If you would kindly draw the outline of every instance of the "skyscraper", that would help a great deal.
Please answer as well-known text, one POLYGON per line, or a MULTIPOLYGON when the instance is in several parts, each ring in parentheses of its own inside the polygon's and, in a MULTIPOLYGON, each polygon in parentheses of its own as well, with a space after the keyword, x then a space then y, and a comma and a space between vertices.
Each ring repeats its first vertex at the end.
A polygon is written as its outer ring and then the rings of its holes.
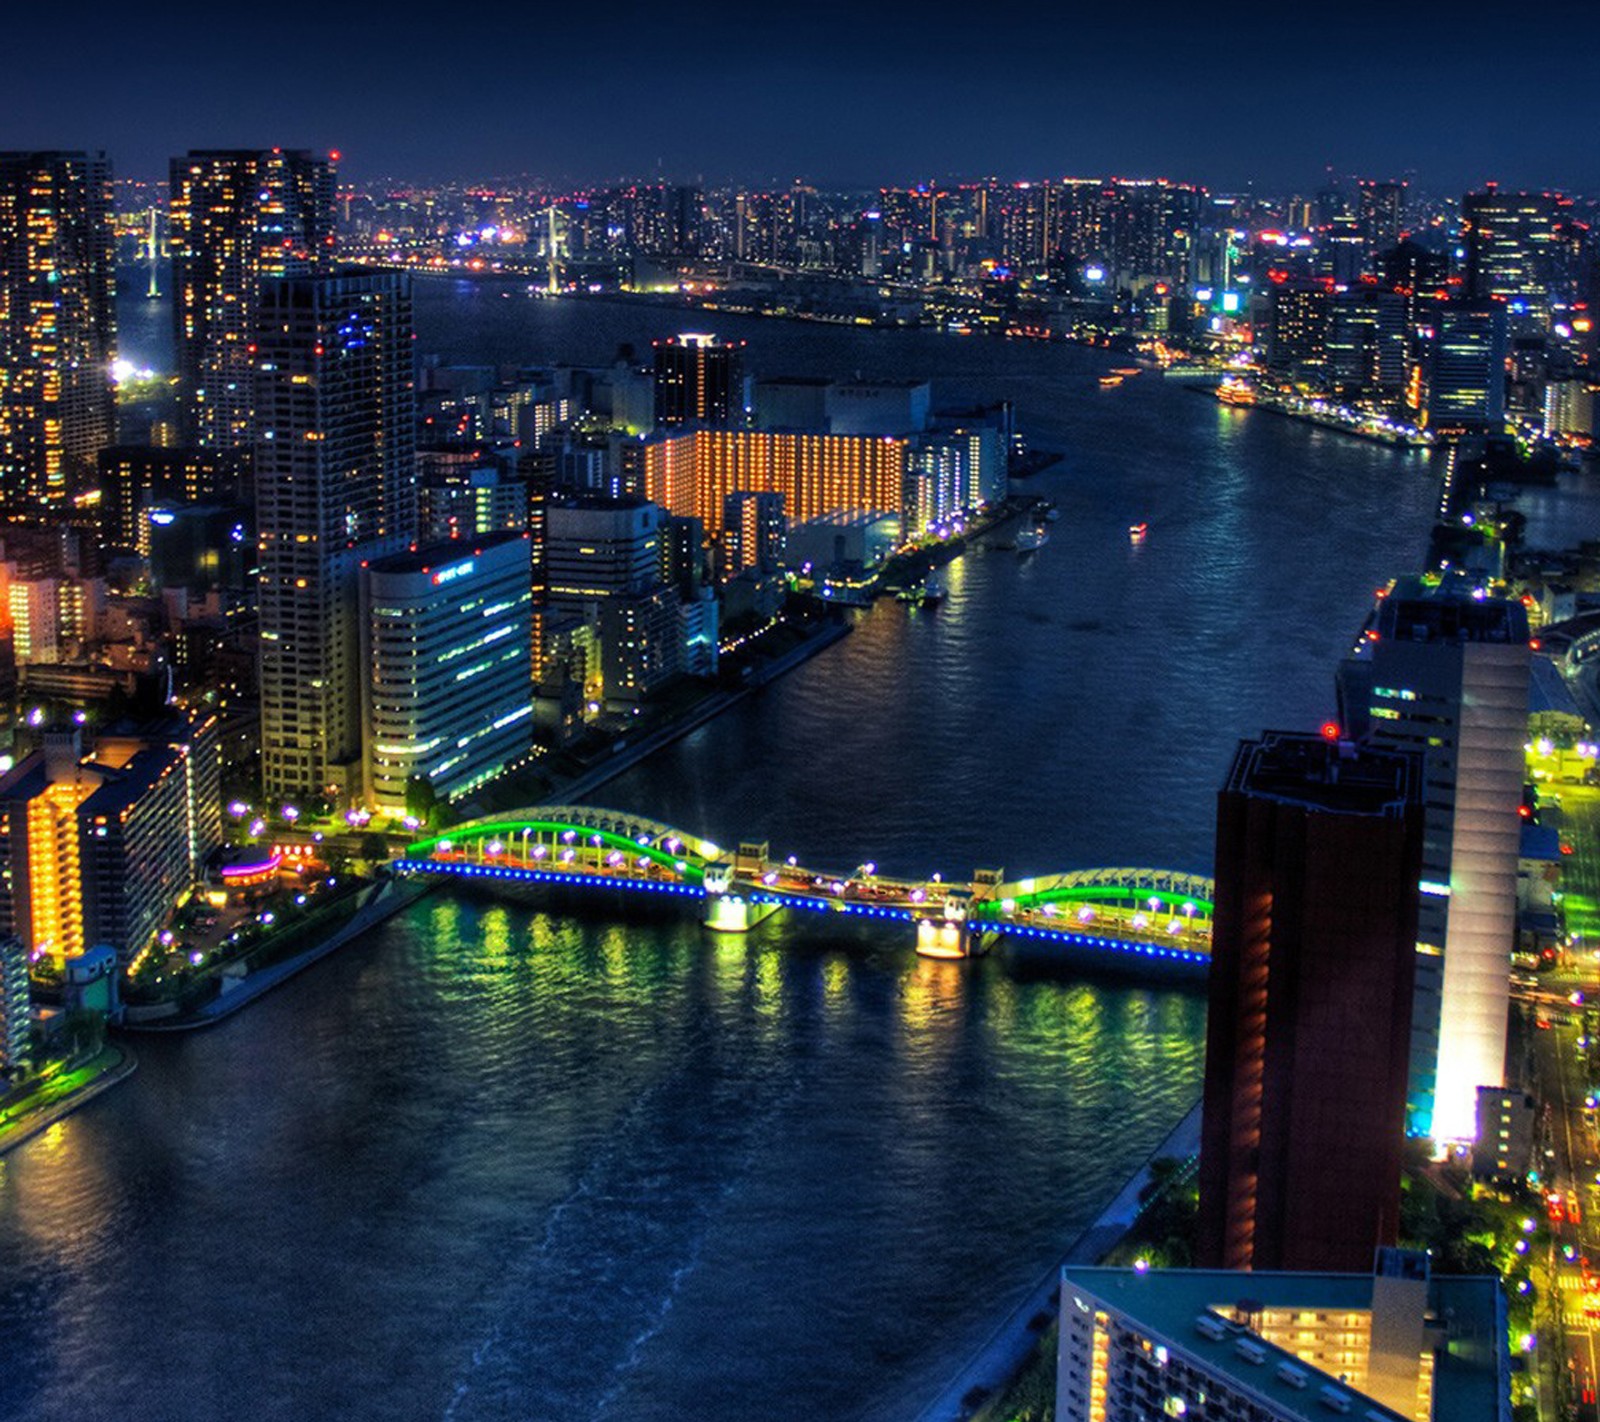
POLYGON ((742 365, 743 343, 725 344, 712 335, 685 334, 655 342, 655 421, 658 426, 697 424, 725 426, 744 411, 742 365))
POLYGON ((1420 757, 1306 735, 1273 733, 1241 743, 1218 803, 1214 944, 1211 964, 1200 1180, 1199 1262, 1209 1267, 1268 1270, 1360 1270, 1370 1265, 1375 1245, 1395 1243, 1398 1226, 1422 825, 1420 757))
POLYGON ((45 151, 0 153, 0 508, 11 510, 65 505, 94 486, 96 454, 115 440, 115 408, 111 368, 116 349, 110 167, 103 153, 45 151))
POLYGON ((1439 307, 1429 380, 1428 411, 1431 423, 1442 430, 1494 430, 1503 426, 1505 414, 1506 362, 1508 347, 1507 308, 1501 301, 1453 301, 1439 307))
POLYGON ((401 274, 342 272, 274 279, 262 285, 255 341, 257 352, 255 475, 260 551, 261 698, 263 782, 269 799, 329 796, 345 803, 360 794, 362 741, 358 573, 364 562, 407 547, 415 526, 415 401, 410 280, 401 274))
POLYGON ((1515 931, 1518 853, 1531 654, 1525 610, 1518 601, 1475 596, 1458 583, 1402 579, 1380 601, 1369 632, 1338 673, 1341 716, 1346 730, 1372 747, 1420 751, 1425 757, 1425 826, 1416 950, 1416 990, 1412 1024, 1409 1130, 1442 1141, 1469 1141, 1475 1134, 1477 1088, 1504 1084, 1510 957, 1515 931))
POLYGON ((1462 223, 1466 254, 1468 295, 1479 300, 1494 298, 1507 302, 1514 317, 1527 315, 1541 321, 1556 274, 1557 242, 1562 200, 1551 193, 1504 192, 1492 186, 1482 192, 1465 194, 1462 201, 1462 223))
POLYGON ((224 450, 251 446, 253 343, 261 284, 270 278, 307 272, 331 259, 334 239, 334 173, 331 161, 297 149, 195 151, 170 163, 170 242, 173 266, 175 339, 185 442, 224 450))

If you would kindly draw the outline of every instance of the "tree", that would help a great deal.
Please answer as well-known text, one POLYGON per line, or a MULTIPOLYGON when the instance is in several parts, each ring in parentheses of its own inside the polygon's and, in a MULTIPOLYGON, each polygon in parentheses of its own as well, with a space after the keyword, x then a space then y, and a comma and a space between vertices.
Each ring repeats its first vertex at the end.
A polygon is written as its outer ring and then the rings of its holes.
POLYGON ((412 775, 407 780, 405 793, 406 807, 408 814, 427 824, 435 812, 438 803, 437 795, 431 782, 426 776, 412 775))

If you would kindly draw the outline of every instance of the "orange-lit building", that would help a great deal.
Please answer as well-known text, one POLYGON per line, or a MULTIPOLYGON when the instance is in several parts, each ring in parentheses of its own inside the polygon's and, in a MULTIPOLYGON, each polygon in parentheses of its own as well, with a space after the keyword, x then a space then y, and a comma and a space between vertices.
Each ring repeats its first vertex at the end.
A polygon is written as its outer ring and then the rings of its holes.
POLYGON ((904 503, 909 441, 899 437, 797 433, 754 430, 700 430, 653 440, 645 451, 645 497, 675 515, 699 517, 711 538, 720 537, 726 497, 737 492, 778 493, 784 496, 786 514, 792 525, 834 513, 863 514, 900 513, 904 503))
POLYGON ((43 748, 26 757, 0 781, 0 936, 16 935, 30 956, 46 956, 57 961, 97 945, 113 946, 124 961, 145 946, 198 881, 204 860, 221 843, 220 766, 216 720, 176 718, 169 724, 135 735, 105 738, 86 756, 78 730, 46 733, 43 748))

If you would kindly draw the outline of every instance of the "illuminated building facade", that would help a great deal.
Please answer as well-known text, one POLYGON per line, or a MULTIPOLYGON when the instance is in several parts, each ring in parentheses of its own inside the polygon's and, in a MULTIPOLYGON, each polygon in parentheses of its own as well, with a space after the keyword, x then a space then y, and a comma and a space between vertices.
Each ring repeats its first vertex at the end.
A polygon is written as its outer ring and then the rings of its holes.
POLYGON ((196 150, 170 164, 170 243, 173 267, 175 338, 185 443, 211 448, 249 450, 252 444, 254 340, 262 282, 304 273, 328 261, 333 253, 335 176, 331 161, 302 150, 196 150))
POLYGON ((1271 733, 1241 744, 1218 802, 1215 928, 1210 974, 1197 1260, 1207 1266, 1234 1269, 1359 1270, 1370 1262, 1375 1245, 1395 1243, 1398 1228, 1422 830, 1421 757, 1308 735, 1271 733))
POLYGON ((780 493, 790 523, 808 522, 824 515, 900 513, 904 499, 909 441, 903 438, 745 430, 701 430, 646 443, 645 496, 673 514, 700 517, 710 537, 720 538, 727 497, 738 492, 780 493))
POLYGON ((1346 730, 1371 747, 1419 752, 1425 757, 1425 815, 1412 1032, 1409 1130, 1451 1143, 1475 1138, 1478 1088, 1504 1085, 1509 1000, 1509 959, 1515 939, 1522 796, 1531 657, 1526 612, 1519 601, 1474 595, 1452 585, 1411 578, 1400 580, 1379 603, 1373 627, 1339 672, 1340 711, 1346 730))
POLYGON ((362 737, 358 573, 363 563, 409 547, 416 520, 411 286, 402 273, 333 273, 273 280, 263 285, 258 330, 256 481, 260 569, 258 585, 263 782, 270 800, 322 797, 352 803, 361 793, 362 737))
POLYGON ((115 441, 116 417, 111 365, 116 353, 111 178, 109 162, 101 152, 0 152, 0 508, 10 511, 67 505, 93 489, 97 452, 115 441))
POLYGON ((363 572, 365 795, 368 809, 405 814, 407 784, 414 776, 427 780, 440 800, 468 794, 529 753, 533 724, 532 695, 531 548, 527 533, 502 533, 474 540, 447 541, 375 560, 363 572))
POLYGON ((1509 1415, 1510 1370, 1505 1299, 1495 1276, 1432 1276, 1425 1255, 1384 1248, 1363 1272, 1286 1272, 1068 1267, 1062 1271, 1055 1417, 1062 1422, 1141 1422, 1154 1418, 1185 1418, 1192 1422, 1313 1422, 1339 1415, 1359 1416, 1366 1422, 1505 1422, 1509 1415))
POLYGON ((688 333, 655 342, 654 349, 655 387, 655 422, 657 426, 711 425, 724 426, 744 415, 743 343, 723 343, 712 335, 688 333))
POLYGON ((46 733, 43 748, 23 760, 0 781, 0 926, 20 939, 28 952, 62 960, 95 945, 110 945, 125 962, 146 945, 200 878, 205 858, 221 843, 220 758, 215 719, 175 720, 131 736, 103 736, 91 755, 85 755, 79 732, 46 733))

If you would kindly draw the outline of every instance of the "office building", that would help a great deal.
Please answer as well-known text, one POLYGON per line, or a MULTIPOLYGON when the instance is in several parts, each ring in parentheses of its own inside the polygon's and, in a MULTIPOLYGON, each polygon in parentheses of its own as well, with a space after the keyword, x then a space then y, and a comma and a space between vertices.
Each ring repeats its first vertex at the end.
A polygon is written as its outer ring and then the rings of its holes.
POLYGON ((1326 347, 1328 387, 1334 392, 1347 397, 1393 400, 1403 392, 1409 371, 1406 298, 1398 293, 1358 289, 1333 295, 1326 347))
POLYGON ((1501 301, 1454 301, 1438 307, 1429 379, 1428 416, 1433 428, 1444 431, 1497 430, 1504 427, 1508 345, 1507 308, 1501 301))
POLYGON ((1474 595, 1461 579, 1402 579, 1378 603, 1371 627, 1339 671, 1339 699, 1344 729, 1372 748, 1417 751, 1425 756, 1425 821, 1413 1014, 1409 1130, 1447 1143, 1474 1139, 1478 1087, 1504 1085, 1510 954, 1513 949, 1531 655, 1526 612, 1519 601, 1474 595))
POLYGON ((1369 1264, 1375 1246, 1397 1240, 1422 829, 1421 757, 1308 735, 1272 733, 1241 743, 1218 802, 1215 914, 1209 997, 1197 1260, 1206 1266, 1233 1269, 1354 1270, 1369 1264))
POLYGON ((195 151, 170 163, 170 244, 173 268, 173 312, 184 443, 208 448, 249 451, 252 447, 254 352, 262 283, 282 276, 303 274, 329 261, 333 253, 335 180, 331 160, 297 149, 195 151))
POLYGON ((722 546, 722 578, 731 578, 750 568, 760 574, 775 573, 783 564, 787 527, 782 494, 741 491, 729 494, 724 503, 722 546))
POLYGON ((1332 306, 1331 282, 1287 281, 1274 285, 1270 290, 1265 362, 1268 373, 1279 380, 1294 383, 1316 383, 1322 379, 1327 363, 1327 344, 1332 306))
POLYGON ((174 717, 164 723, 124 735, 104 734, 87 755, 79 730, 45 733, 43 747, 22 759, 0 782, 0 934, 17 936, 30 954, 44 954, 58 963, 97 944, 111 946, 125 963, 152 940, 200 878, 206 857, 221 843, 220 762, 216 719, 174 717))
POLYGON ((1183 1418, 1190 1422, 1318 1422, 1344 1414, 1370 1422, 1510 1422, 1510 1374, 1506 1307, 1499 1280, 1492 1276, 1431 1276, 1426 1256, 1387 1248, 1362 1272, 1287 1272, 1127 1269, 1067 1266, 1061 1277, 1056 1411, 1057 1422, 1143 1422, 1157 1418, 1183 1418))
POLYGON ((111 365, 116 354, 111 180, 109 163, 103 153, 41 151, 0 153, 0 509, 8 512, 66 506, 94 488, 96 454, 116 439, 116 414, 111 365))
POLYGON ((0 939, 0 1081, 13 1080, 26 1073, 31 1063, 31 1002, 29 982, 29 955, 21 939, 13 935, 0 939))
POLYGON ((274 802, 311 797, 352 804, 361 794, 362 736, 358 575, 361 564, 409 547, 416 521, 411 297, 408 277, 393 273, 338 272, 268 281, 261 289, 255 402, 259 416, 254 460, 258 525, 262 768, 265 793, 274 802))
POLYGON ((504 533, 427 545, 372 561, 362 572, 365 687, 365 800, 367 809, 406 814, 407 787, 412 778, 427 780, 436 799, 452 800, 470 793, 528 754, 532 732, 531 547, 526 533, 504 533))
POLYGON ((708 425, 724 427, 742 420, 744 413, 743 343, 724 343, 712 335, 688 333, 658 341, 654 345, 654 385, 655 425, 660 426, 708 425))
POLYGON ((1467 295, 1478 301, 1497 299, 1505 303, 1517 328, 1542 332, 1549 307, 1550 289, 1555 282, 1562 201, 1556 194, 1502 191, 1491 184, 1485 191, 1466 194, 1462 200, 1462 236, 1466 254, 1467 295))

